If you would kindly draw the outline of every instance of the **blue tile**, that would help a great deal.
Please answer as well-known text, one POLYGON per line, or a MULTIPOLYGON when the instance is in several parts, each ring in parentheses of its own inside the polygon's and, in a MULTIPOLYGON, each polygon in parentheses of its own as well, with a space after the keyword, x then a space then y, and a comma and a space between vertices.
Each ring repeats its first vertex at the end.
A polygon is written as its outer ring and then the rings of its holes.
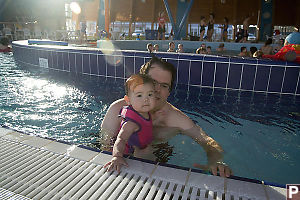
POLYGON ((132 74, 134 73, 134 57, 125 57, 125 62, 124 60, 125 64, 124 63, 125 67, 125 71, 126 77, 127 78, 132 74))
POLYGON ((243 70, 242 81, 241 85, 241 89, 248 90, 252 90, 254 85, 255 77, 256 66, 254 65, 249 65, 245 64, 243 70))
POLYGON ((91 54, 90 56, 90 60, 91 74, 96 75, 98 75, 97 60, 97 55, 95 54, 91 54))
POLYGON ((110 76, 115 77, 115 67, 114 60, 114 56, 110 55, 106 55, 105 57, 107 65, 107 76, 110 76))
POLYGON ((61 52, 57 52, 58 63, 57 64, 59 69, 62 70, 63 68, 63 53, 61 52))
POLYGON ((228 67, 229 67, 227 63, 217 63, 216 66, 215 80, 215 84, 214 87, 219 87, 226 88, 227 77, 228 71, 228 67))
MULTIPOLYGON (((32 49, 25 49, 27 50, 23 50, 23 51, 25 55, 25 57, 24 57, 26 62, 29 63, 33 63, 31 55, 32 55, 32 49)), ((47 58, 47 55, 46 56, 47 58)))
POLYGON ((213 84, 214 76, 215 67, 215 63, 213 62, 203 62, 203 67, 202 82, 202 86, 211 86, 212 88, 213 84))
MULTIPOLYGON (((46 51, 46 56, 48 60, 48 66, 49 68, 53 68, 53 62, 52 51, 46 51)), ((27 52, 30 53, 30 52, 31 51, 27 52)))
POLYGON ((76 57, 75 60, 75 66, 76 72, 81 73, 83 73, 83 68, 82 61, 83 63, 82 58, 82 54, 78 53, 76 53, 75 56, 76 57))
POLYGON ((267 88, 269 76, 270 70, 270 66, 264 66, 258 65, 257 70, 256 78, 255 82, 255 86, 254 90, 257 91, 267 91, 267 88))
POLYGON ((285 75, 284 82, 282 90, 283 93, 295 93, 298 80, 299 76, 299 71, 300 69, 297 67, 287 67, 286 70, 285 75))
POLYGON ((192 61, 191 63, 190 80, 190 84, 195 85, 200 85, 201 83, 201 78, 202 66, 202 62, 200 61, 192 61))
POLYGON ((149 62, 151 59, 151 58, 146 57, 145 59, 145 63, 149 62))
POLYGON ((144 57, 135 57, 135 74, 139 73, 139 71, 142 65, 143 65, 145 60, 144 61, 144 57))
POLYGON ((281 90, 282 83, 283 79, 284 71, 284 67, 277 67, 273 66, 271 69, 271 73, 270 78, 268 91, 271 92, 280 92, 281 90))
POLYGON ((287 62, 287 65, 290 66, 298 66, 299 68, 300 64, 299 63, 293 62, 287 62))
POLYGON ((298 86, 296 90, 296 94, 300 94, 300 84, 298 84, 298 86))
POLYGON ((35 65, 39 65, 38 60, 39 60, 38 57, 38 50, 37 49, 33 49, 32 57, 33 59, 33 64, 35 65))
POLYGON ((245 61, 246 60, 240 57, 231 57, 230 60, 230 62, 236 64, 240 63, 244 63, 245 61))
POLYGON ((160 58, 163 58, 165 60, 178 60, 179 54, 175 53, 169 53, 165 52, 167 53, 162 53, 160 54, 160 58))
POLYGON ((241 79, 242 67, 244 65, 240 64, 235 64, 231 63, 230 66, 229 72, 228 83, 227 87, 229 88, 238 89, 240 88, 240 81, 241 79))
POLYGON ((64 52, 62 53, 63 57, 63 69, 67 71, 70 71, 69 60, 69 53, 68 52, 64 52))
MULTIPOLYGON (((166 61, 170 63, 177 69, 178 65, 178 60, 170 59, 166 59, 168 60, 166 61)), ((187 67, 188 67, 188 66, 187 65, 187 67)))
POLYGON ((178 67, 179 67, 177 72, 178 74, 178 78, 177 82, 181 84, 189 84, 188 82, 189 77, 189 73, 190 61, 184 60, 179 60, 179 64, 178 67))
POLYGON ((90 74, 91 74, 90 63, 90 54, 82 54, 83 56, 83 70, 82 68, 83 72, 83 73, 90 74))
POLYGON ((76 72, 75 63, 75 53, 69 53, 69 60, 70 72, 76 72))
POLYGON ((57 65, 58 61, 57 51, 52 51, 52 67, 55 69, 59 69, 58 64, 57 65))
POLYGON ((124 57, 120 57, 116 58, 118 59, 116 62, 116 77, 121 78, 125 77, 124 76, 124 57))
POLYGON ((98 55, 97 54, 98 60, 98 70, 99 74, 98 75, 106 76, 106 63, 105 56, 102 54, 98 55))

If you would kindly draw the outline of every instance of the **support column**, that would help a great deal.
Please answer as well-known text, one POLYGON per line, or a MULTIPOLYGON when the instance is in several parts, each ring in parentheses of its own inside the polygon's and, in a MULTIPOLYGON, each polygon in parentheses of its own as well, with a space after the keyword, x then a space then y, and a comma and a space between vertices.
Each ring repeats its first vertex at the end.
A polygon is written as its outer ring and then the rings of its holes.
POLYGON ((169 0, 164 0, 164 4, 168 15, 170 21, 172 25, 173 31, 175 34, 177 32, 177 28, 175 22, 174 21, 174 17, 173 19, 172 13, 169 6, 168 1, 169 0))
POLYGON ((177 0, 177 4, 176 21, 176 26, 177 32, 175 32, 175 38, 176 40, 180 40, 181 38, 185 38, 187 33, 186 28, 187 24, 186 21, 186 17, 188 16, 188 12, 186 15, 185 19, 183 19, 185 12, 189 5, 187 1, 177 0), (180 26, 181 24, 181 28, 180 26), (183 28, 184 26, 185 28, 183 28))
POLYGON ((273 0, 261 0, 261 8, 260 29, 259 31, 260 35, 259 39, 263 41, 266 40, 267 37, 265 36, 272 36, 272 14, 273 4, 273 0))
POLYGON ((105 6, 104 4, 105 10, 105 30, 108 34, 110 32, 109 28, 110 22, 110 0, 105 0, 105 6))
MULTIPOLYGON (((132 34, 133 31, 132 30, 132 25, 134 17, 133 14, 133 0, 130 0, 130 14, 129 19, 130 17, 129 21, 130 19, 129 24, 129 32, 128 34, 131 38, 132 34)), ((134 28, 135 30, 135 27, 134 28)))
POLYGON ((100 30, 105 30, 105 21, 106 23, 105 14, 106 14, 105 9, 105 0, 99 0, 99 4, 98 17, 98 28, 97 32, 98 30, 102 31, 100 30))

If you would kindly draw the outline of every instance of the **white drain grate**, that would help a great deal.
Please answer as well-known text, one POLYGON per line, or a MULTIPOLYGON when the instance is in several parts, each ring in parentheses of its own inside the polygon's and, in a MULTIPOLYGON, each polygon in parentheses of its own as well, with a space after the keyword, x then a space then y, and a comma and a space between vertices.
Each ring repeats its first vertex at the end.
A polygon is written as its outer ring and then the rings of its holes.
MULTIPOLYGON (((119 175, 115 172, 106 173, 102 165, 91 162, 81 160, 68 156, 55 153, 3 138, 0 138, 0 199, 65 199, 106 199, 110 200, 121 199, 147 199, 151 200, 184 199, 197 200, 195 199, 224 200, 267 199, 269 198, 252 198, 246 195, 242 195, 226 192, 226 195, 223 190, 213 190, 204 187, 200 187, 190 184, 185 184, 188 179, 181 182, 175 181, 162 177, 158 176, 154 173, 150 176, 130 168, 123 170, 119 175)), ((187 176, 191 179, 194 178, 187 176)))

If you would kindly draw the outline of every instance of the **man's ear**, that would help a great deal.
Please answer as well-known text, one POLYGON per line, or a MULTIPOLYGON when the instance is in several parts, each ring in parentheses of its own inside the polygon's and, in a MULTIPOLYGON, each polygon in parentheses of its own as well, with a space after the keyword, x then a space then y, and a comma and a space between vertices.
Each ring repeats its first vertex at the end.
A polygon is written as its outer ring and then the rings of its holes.
POLYGON ((124 99, 129 106, 130 104, 130 100, 128 96, 126 95, 125 94, 124 99))

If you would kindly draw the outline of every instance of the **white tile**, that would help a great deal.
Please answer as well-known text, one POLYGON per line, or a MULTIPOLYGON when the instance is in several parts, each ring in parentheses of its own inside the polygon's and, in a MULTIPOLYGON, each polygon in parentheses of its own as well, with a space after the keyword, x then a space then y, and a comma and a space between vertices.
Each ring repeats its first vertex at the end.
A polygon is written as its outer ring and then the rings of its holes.
POLYGON ((163 179, 168 181, 180 183, 184 185, 188 174, 189 172, 184 170, 178 169, 162 166, 157 166, 157 167, 152 176, 154 179, 154 177, 161 178, 163 177, 163 179))
POLYGON ((11 132, 3 136, 3 138, 18 142, 19 142, 30 139, 34 136, 32 136, 25 134, 17 132, 11 132))
POLYGON ((27 140, 24 140, 22 143, 35 147, 40 148, 54 141, 46 139, 45 138, 37 137, 34 136, 29 139, 27 140))
POLYGON ((51 151, 57 153, 62 154, 66 153, 68 149, 71 145, 67 144, 54 141, 50 143, 43 147, 41 148, 43 149, 51 151))
POLYGON ((97 152, 89 150, 82 148, 76 146, 73 150, 69 152, 69 156, 71 156, 71 157, 86 161, 90 161, 91 160, 98 154, 100 153, 98 152, 97 152))
POLYGON ((5 135, 11 132, 13 132, 13 130, 8 129, 0 127, 0 137, 5 135))
POLYGON ((149 177, 155 168, 156 166, 153 164, 148 163, 139 161, 137 160, 129 159, 125 159, 129 166, 128 167, 124 167, 124 171, 133 172, 135 173, 133 174, 138 174, 142 175, 147 176, 149 177))
POLYGON ((253 199, 266 199, 266 195, 262 184, 258 184, 249 182, 235 180, 231 179, 227 179, 227 193, 231 193, 239 196, 246 197, 253 199))
POLYGON ((112 159, 112 156, 107 154, 101 153, 100 153, 90 161, 96 164, 99 164, 103 166, 104 165, 112 159))
POLYGON ((265 186, 269 199, 284 200, 286 199, 287 192, 285 188, 281 188, 272 186, 265 186))
POLYGON ((210 175, 204 174, 199 173, 191 172, 187 184, 190 185, 195 186, 199 188, 208 190, 217 191, 224 191, 224 178, 217 176, 210 175))

